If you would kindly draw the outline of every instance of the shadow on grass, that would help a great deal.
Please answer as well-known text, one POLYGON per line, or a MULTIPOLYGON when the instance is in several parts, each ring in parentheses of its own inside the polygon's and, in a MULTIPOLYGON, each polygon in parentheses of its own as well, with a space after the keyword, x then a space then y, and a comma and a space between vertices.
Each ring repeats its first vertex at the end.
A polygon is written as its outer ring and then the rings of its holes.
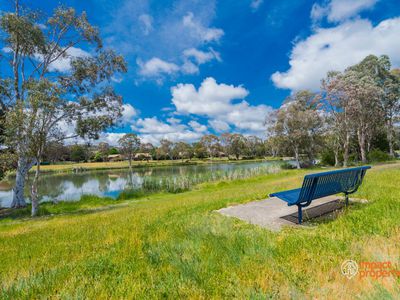
MULTIPOLYGON (((366 203, 356 202, 354 201, 350 202, 348 206, 345 205, 344 199, 340 199, 335 200, 303 210, 303 221, 305 225, 316 225, 333 221, 348 210, 355 211, 362 209, 366 203)), ((298 225, 298 219, 297 212, 281 217, 281 218, 298 225)))

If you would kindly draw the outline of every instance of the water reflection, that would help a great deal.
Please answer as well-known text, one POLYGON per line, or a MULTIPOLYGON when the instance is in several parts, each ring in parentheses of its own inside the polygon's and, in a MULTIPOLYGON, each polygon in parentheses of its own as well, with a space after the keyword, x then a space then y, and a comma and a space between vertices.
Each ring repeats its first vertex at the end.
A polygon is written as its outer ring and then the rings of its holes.
MULTIPOLYGON (((160 181, 164 178, 172 179, 187 178, 216 173, 223 171, 249 170, 262 167, 275 167, 280 163, 276 162, 254 162, 250 163, 231 163, 203 165, 181 166, 157 167, 136 169, 131 174, 128 169, 120 170, 92 171, 75 174, 70 173, 66 174, 43 174, 39 183, 39 196, 41 201, 52 201, 56 202, 63 201, 78 201, 83 194, 89 194, 101 196, 117 197, 124 190, 141 188, 145 178, 160 179, 160 181)), ((0 185, 0 207, 9 207, 12 199, 12 189, 13 181, 0 185)), ((28 199, 29 192, 28 184, 25 193, 28 199)), ((31 178, 27 180, 30 182, 31 178)))

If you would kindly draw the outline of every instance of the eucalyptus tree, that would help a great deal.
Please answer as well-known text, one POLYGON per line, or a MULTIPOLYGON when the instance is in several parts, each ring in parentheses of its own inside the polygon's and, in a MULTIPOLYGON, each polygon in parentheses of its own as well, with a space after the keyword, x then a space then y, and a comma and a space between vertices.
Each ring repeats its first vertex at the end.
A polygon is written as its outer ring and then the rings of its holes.
POLYGON ((296 163, 296 168, 301 169, 300 160, 300 154, 307 153, 313 157, 314 153, 309 154, 308 151, 314 151, 314 147, 310 148, 310 145, 315 143, 317 136, 321 134, 322 124, 322 120, 317 106, 316 95, 308 91, 299 91, 287 98, 284 104, 276 113, 275 120, 271 129, 273 136, 280 137, 287 144, 294 155, 296 163))
POLYGON ((118 140, 118 143, 121 149, 121 151, 128 159, 129 165, 129 169, 132 170, 132 161, 134 157, 134 156, 138 151, 140 148, 141 143, 139 138, 136 134, 132 133, 127 133, 129 134, 126 134, 118 140))
POLYGON ((241 134, 236 133, 230 134, 232 133, 225 133, 221 135, 221 139, 223 142, 224 148, 228 155, 234 155, 237 160, 241 157, 240 156, 245 154, 247 149, 246 142, 247 142, 245 137, 241 134))
POLYGON ((355 130, 360 151, 361 159, 363 163, 367 163, 367 146, 370 142, 373 135, 384 115, 380 102, 382 91, 382 89, 377 85, 372 77, 365 73, 352 70, 345 71, 343 78, 343 88, 349 103, 349 111, 352 123, 355 130))
MULTIPOLYGON (((3 98, 7 98, 9 104, 6 114, 9 143, 18 157, 18 162, 12 207, 26 206, 23 193, 26 174, 33 165, 37 165, 37 176, 39 176, 41 156, 47 143, 76 137, 87 138, 98 138, 101 131, 113 125, 121 114, 122 98, 112 89, 111 78, 118 72, 126 72, 126 64, 122 56, 117 55, 114 51, 103 49, 98 29, 89 23, 85 12, 78 14, 74 9, 61 6, 55 9, 51 16, 33 13, 26 9, 22 9, 20 3, 15 0, 15 12, 5 12, 0 17, 0 26, 5 52, 4 56, 9 61, 8 68, 2 81, 0 92, 3 98), (80 56, 73 56, 75 52, 85 53, 80 56), (82 47, 91 52, 85 51, 78 47, 82 47)), ((32 186, 33 195, 38 194, 32 186)))
POLYGON ((400 111, 400 73, 393 69, 389 74, 387 79, 383 87, 385 96, 383 104, 383 109, 385 116, 387 135, 389 146, 389 153, 393 158, 395 154, 394 150, 395 142, 395 124, 398 118, 400 111))
POLYGON ((247 137, 246 138, 246 145, 247 155, 254 158, 257 157, 261 157, 265 155, 265 147, 264 143, 261 138, 252 135, 247 137))
POLYGON ((174 144, 173 142, 168 140, 169 139, 162 139, 158 148, 157 149, 157 156, 160 157, 168 158, 171 160, 173 160, 173 148, 174 144))
MULTIPOLYGON (((321 100, 322 106, 327 115, 326 119, 328 122, 330 134, 330 140, 335 143, 341 146, 343 154, 343 166, 347 167, 349 159, 351 138, 353 133, 352 120, 352 116, 350 112, 350 105, 349 98, 345 92, 343 74, 344 73, 331 71, 327 74, 326 78, 322 79, 321 86, 322 95, 321 100)), ((339 163, 339 159, 335 156, 335 163, 339 163)), ((336 149, 335 153, 338 157, 339 149, 336 149)))
POLYGON ((108 157, 110 149, 110 145, 106 142, 100 142, 97 147, 98 152, 95 154, 98 155, 100 160, 102 161, 106 161, 108 157))
POLYGON ((207 157, 207 151, 204 146, 201 142, 196 142, 192 144, 193 154, 196 158, 200 159, 203 159, 207 157))
POLYGON ((208 154, 211 159, 215 156, 216 156, 220 149, 221 149, 220 140, 216 135, 212 134, 209 134, 205 135, 201 138, 200 143, 202 143, 208 154))
POLYGON ((156 149, 153 144, 149 143, 141 143, 140 152, 145 153, 147 153, 151 156, 149 156, 146 158, 147 162, 150 158, 150 157, 152 158, 156 156, 156 149))
POLYGON ((194 155, 194 151, 192 145, 189 144, 181 141, 182 142, 177 142, 174 147, 174 151, 175 155, 183 160, 184 159, 192 159, 194 155))
POLYGON ((270 129, 272 128, 270 127, 269 126, 268 131, 269 136, 267 138, 264 142, 265 148, 265 150, 267 154, 272 156, 273 157, 277 157, 278 155, 282 155, 284 151, 282 151, 284 147, 284 139, 281 138, 283 137, 272 135, 270 129))
POLYGON ((359 63, 348 68, 348 71, 354 71, 368 77, 380 90, 379 97, 379 104, 381 105, 380 114, 375 115, 375 123, 384 120, 382 124, 385 128, 389 147, 390 155, 394 156, 394 129, 395 119, 399 112, 400 106, 400 92, 399 77, 395 76, 395 72, 391 72, 391 64, 390 59, 386 54, 378 57, 374 55, 368 55, 359 63))

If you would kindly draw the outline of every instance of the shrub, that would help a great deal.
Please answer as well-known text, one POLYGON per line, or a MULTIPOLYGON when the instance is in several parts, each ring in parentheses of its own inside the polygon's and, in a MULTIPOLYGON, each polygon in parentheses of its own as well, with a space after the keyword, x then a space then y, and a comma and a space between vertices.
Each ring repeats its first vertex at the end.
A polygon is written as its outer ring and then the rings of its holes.
POLYGON ((393 158, 387 153, 377 149, 373 149, 375 150, 370 151, 368 155, 368 160, 371 162, 382 162, 392 160, 393 158))
POLYGON ((334 166, 335 164, 335 159, 334 152, 329 150, 325 150, 321 155, 321 164, 323 165, 334 166))

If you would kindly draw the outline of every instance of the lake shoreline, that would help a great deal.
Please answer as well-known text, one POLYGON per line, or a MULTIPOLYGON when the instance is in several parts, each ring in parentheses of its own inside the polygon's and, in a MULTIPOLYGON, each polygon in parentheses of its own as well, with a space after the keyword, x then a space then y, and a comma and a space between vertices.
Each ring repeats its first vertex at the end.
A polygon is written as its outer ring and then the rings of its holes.
MULTIPOLYGON (((226 159, 202 160, 162 160, 140 161, 136 161, 132 162, 132 169, 152 168, 178 166, 205 165, 227 163, 231 164, 250 163, 250 162, 279 161, 287 160, 290 158, 274 157, 268 157, 264 158, 235 160, 226 159)), ((129 168, 128 161, 122 161, 118 162, 95 162, 73 163, 46 165, 41 165, 41 173, 74 173, 75 170, 80 170, 79 172, 91 171, 127 169, 129 168)), ((11 178, 15 176, 15 172, 9 172, 5 178, 11 178)), ((28 172, 33 173, 34 171, 34 167, 28 172)))

